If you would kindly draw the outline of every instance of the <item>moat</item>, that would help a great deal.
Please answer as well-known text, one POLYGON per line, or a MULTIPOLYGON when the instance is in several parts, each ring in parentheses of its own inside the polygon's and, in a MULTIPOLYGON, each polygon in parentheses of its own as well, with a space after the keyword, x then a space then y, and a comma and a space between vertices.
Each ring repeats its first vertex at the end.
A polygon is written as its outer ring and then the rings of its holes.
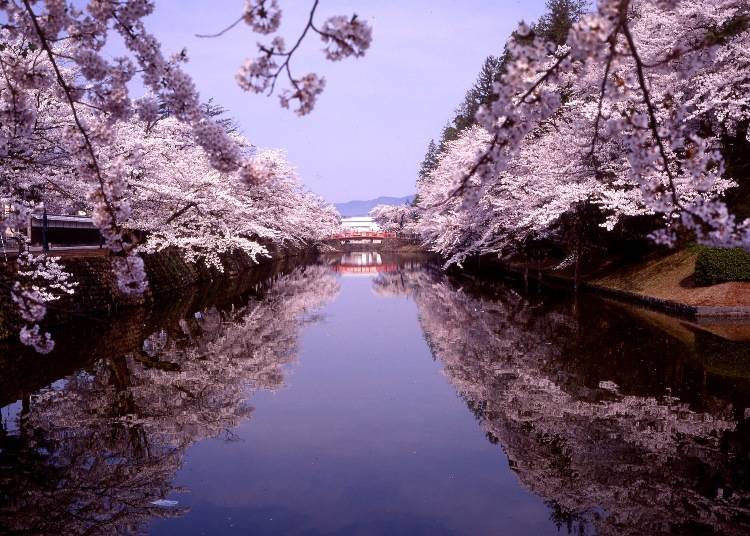
POLYGON ((325 257, 295 266, 266 267, 236 282, 189 290, 107 320, 82 319, 60 329, 56 351, 46 357, 10 343, 0 345, 3 374, 0 380, 0 532, 12 534, 598 534, 746 534, 750 529, 750 331, 746 325, 701 326, 635 307, 516 282, 449 276, 430 258, 363 252, 325 257))

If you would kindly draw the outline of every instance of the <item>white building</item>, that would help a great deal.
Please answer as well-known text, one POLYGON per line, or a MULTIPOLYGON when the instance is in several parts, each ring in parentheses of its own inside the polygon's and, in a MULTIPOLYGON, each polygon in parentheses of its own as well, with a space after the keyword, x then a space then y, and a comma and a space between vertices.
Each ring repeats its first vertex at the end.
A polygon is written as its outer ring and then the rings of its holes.
POLYGON ((342 218, 341 223, 345 231, 352 232, 376 232, 380 230, 379 226, 374 221, 372 217, 366 216, 355 216, 357 217, 342 218))

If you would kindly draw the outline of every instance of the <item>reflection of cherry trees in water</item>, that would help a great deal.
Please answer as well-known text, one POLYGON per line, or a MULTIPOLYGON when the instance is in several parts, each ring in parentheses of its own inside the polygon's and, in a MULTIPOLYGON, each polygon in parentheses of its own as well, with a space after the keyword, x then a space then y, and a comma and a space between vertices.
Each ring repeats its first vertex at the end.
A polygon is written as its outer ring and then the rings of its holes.
POLYGON ((701 390, 699 402, 687 403, 670 394, 681 390, 677 384, 650 388, 654 393, 627 392, 634 376, 658 375, 676 380, 675 368, 687 384, 692 377, 687 365, 675 363, 674 348, 664 335, 652 338, 650 349, 641 341, 627 340, 630 328, 599 311, 575 314, 569 304, 532 303, 509 287, 494 286, 492 296, 480 295, 480 285, 466 281, 463 289, 438 272, 422 269, 382 275, 374 282, 380 294, 408 294, 416 300, 425 337, 435 357, 443 363, 445 374, 480 421, 490 441, 500 443, 523 484, 549 502, 552 519, 572 532, 617 534, 692 533, 746 533, 750 528, 750 485, 748 481, 748 435, 743 406, 701 390), (623 354, 638 371, 601 367, 592 375, 592 361, 611 359, 611 353, 623 354), (653 356, 651 364, 637 363, 643 352, 653 356), (669 360, 662 354, 670 350, 669 360))
POLYGON ((180 321, 178 330, 158 331, 143 341, 142 351, 99 361, 92 369, 75 374, 34 395, 23 405, 17 433, 6 437, 0 455, 0 530, 5 532, 24 531, 32 533, 85 534, 133 533, 141 531, 152 517, 180 515, 184 510, 163 503, 187 447, 199 439, 221 436, 231 439, 231 430, 252 413, 246 399, 254 389, 279 389, 284 383, 284 366, 295 360, 300 323, 315 320, 314 311, 336 295, 339 283, 329 271, 313 265, 280 277, 261 300, 253 299, 243 307, 222 312, 212 307, 180 321))

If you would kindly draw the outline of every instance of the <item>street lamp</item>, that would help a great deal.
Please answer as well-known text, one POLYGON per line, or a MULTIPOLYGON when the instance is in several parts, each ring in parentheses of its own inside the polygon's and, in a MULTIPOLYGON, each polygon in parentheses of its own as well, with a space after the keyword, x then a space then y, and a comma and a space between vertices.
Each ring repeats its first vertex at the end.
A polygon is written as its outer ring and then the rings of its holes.
POLYGON ((43 206, 42 231, 42 246, 45 253, 49 252, 48 231, 48 220, 46 206, 47 205, 43 206))

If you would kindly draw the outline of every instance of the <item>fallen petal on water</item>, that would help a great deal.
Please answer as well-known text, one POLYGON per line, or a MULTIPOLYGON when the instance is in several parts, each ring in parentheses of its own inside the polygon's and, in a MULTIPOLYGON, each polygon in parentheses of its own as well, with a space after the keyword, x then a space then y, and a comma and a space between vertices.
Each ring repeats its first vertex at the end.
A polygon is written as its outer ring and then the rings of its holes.
POLYGON ((179 501, 163 499, 159 499, 159 500, 152 501, 151 504, 156 506, 163 507, 172 507, 177 505, 179 501))

